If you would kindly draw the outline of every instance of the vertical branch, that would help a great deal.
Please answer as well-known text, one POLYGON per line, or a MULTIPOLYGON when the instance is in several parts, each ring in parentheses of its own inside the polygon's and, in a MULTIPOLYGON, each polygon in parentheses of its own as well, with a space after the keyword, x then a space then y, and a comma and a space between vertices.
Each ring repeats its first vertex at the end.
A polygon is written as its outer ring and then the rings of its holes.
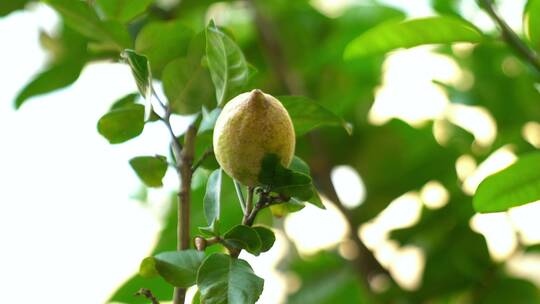
MULTIPOLYGON (((165 112, 165 116, 160 119, 165 125, 171 138, 171 145, 175 159, 175 167, 179 180, 179 184, 177 208, 178 212, 177 219, 177 251, 185 250, 190 248, 190 216, 191 194, 191 186, 192 176, 195 169, 193 166, 195 150, 195 141, 197 133, 197 128, 193 124, 189 126, 184 136, 184 147, 180 144, 174 132, 170 121, 171 113, 171 109, 159 99, 158 95, 153 90, 154 95, 165 112)), ((173 297, 173 304, 184 304, 185 301, 186 289, 175 287, 173 297)))
MULTIPOLYGON (((196 128, 194 125, 190 125, 184 136, 184 146, 179 155, 177 155, 177 171, 180 181, 178 196, 178 207, 177 246, 178 251, 189 249, 190 245, 190 216, 191 194, 191 182, 193 173, 192 168, 195 150, 196 128)), ((183 304, 185 301, 186 288, 175 287, 173 303, 176 304, 183 304)), ((176 136, 173 136, 173 142, 177 142, 176 136)))
POLYGON ((248 190, 246 204, 246 209, 244 214, 243 223, 245 225, 249 217, 253 210, 253 206, 254 190, 256 188, 252 187, 248 187, 248 190))

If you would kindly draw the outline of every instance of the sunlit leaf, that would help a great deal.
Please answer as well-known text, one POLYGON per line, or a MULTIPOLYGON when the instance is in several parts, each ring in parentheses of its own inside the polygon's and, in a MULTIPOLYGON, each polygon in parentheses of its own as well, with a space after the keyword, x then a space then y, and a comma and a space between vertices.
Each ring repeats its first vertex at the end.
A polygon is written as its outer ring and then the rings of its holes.
POLYGON ((482 39, 482 33, 471 24, 457 18, 448 16, 438 16, 419 19, 415 19, 398 22, 392 21, 377 26, 367 31, 349 43, 345 50, 344 55, 345 59, 352 59, 364 56, 378 54, 383 54, 399 48, 409 48, 421 45, 430 44, 438 44, 460 42, 480 42, 482 39))
POLYGON ((308 98, 300 96, 280 96, 278 98, 287 110, 292 119, 296 135, 300 136, 314 129, 324 126, 342 126, 350 135, 352 132, 352 126, 341 118, 308 98))
POLYGON ((529 0, 527 3, 524 14, 525 18, 525 22, 524 27, 528 37, 536 51, 540 53, 540 0, 529 0))
POLYGON ((231 258, 230 256, 216 253, 205 259, 198 272, 197 279, 197 285, 201 295, 200 298, 202 303, 217 303, 215 304, 233 303, 254 304, 258 299, 263 290, 264 280, 256 276, 249 264, 245 260, 231 258))
POLYGON ((516 162, 507 168, 486 178, 479 186, 474 196, 473 202, 475 210, 482 213, 506 211, 510 208, 540 200, 540 152, 535 152, 520 157, 516 162))
POLYGON ((166 158, 163 156, 141 156, 139 157, 132 158, 129 162, 131 166, 138 176, 143 182, 146 186, 151 187, 162 187, 162 180, 166 173, 168 166, 166 158))
POLYGON ((217 101, 218 105, 223 105, 233 94, 238 92, 247 82, 249 74, 248 66, 241 49, 238 46, 232 39, 216 27, 215 23, 211 22, 206 29, 206 48, 208 65, 215 88, 217 101))
POLYGON ((259 182, 264 185, 268 186, 271 191, 279 193, 288 197, 296 197, 302 200, 308 200, 312 197, 313 193, 311 190, 312 186, 310 176, 303 173, 297 172, 283 167, 280 163, 279 157, 274 154, 268 154, 263 158, 262 163, 261 171, 259 175, 259 182))

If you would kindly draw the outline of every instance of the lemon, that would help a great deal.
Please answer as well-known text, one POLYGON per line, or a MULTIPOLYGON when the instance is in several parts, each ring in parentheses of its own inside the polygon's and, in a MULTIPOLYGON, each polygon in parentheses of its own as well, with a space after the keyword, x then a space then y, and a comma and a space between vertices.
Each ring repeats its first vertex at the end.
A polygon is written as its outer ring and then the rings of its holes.
POLYGON ((252 91, 238 95, 226 104, 216 122, 213 137, 214 153, 219 164, 226 173, 244 185, 253 187, 259 184, 258 177, 261 170, 262 159, 268 154, 274 154, 278 156, 282 165, 288 167, 294 155, 295 145, 295 135, 293 126, 290 116, 279 100, 257 89, 252 91))

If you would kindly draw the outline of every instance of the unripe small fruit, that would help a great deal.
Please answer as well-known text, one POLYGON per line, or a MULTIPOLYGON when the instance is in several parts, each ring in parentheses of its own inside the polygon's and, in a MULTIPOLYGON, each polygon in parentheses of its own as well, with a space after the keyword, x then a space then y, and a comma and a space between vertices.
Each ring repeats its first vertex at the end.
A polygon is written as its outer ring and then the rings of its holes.
POLYGON ((280 159, 281 165, 288 167, 294 155, 295 145, 295 135, 293 126, 290 116, 279 100, 257 89, 252 91, 238 95, 226 104, 216 122, 213 138, 214 153, 219 164, 227 174, 243 184, 252 187, 259 184, 258 179, 261 169, 262 159, 268 154, 276 154, 280 159))

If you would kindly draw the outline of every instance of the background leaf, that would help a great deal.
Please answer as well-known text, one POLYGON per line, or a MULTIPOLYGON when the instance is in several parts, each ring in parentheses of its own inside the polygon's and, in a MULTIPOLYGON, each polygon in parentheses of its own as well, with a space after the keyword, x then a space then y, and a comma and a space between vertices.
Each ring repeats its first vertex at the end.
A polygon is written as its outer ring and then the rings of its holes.
POLYGON ((206 28, 206 48, 208 65, 215 88, 217 101, 218 105, 223 105, 228 99, 233 96, 247 83, 249 73, 247 63, 241 50, 235 42, 223 32, 219 30, 212 21, 206 28))
POLYGON ((313 101, 306 97, 298 96, 281 96, 277 98, 282 103, 289 113, 293 122, 296 136, 301 136, 314 129, 324 126, 342 126, 350 135, 352 132, 352 127, 340 117, 313 101))
POLYGON ((180 20, 175 20, 171 21, 159 21, 153 22, 145 26, 137 36, 135 44, 135 48, 137 52, 146 56, 151 63, 153 73, 157 76, 161 75, 161 72, 166 65, 173 60, 179 57, 185 56, 187 52, 189 43, 193 35, 193 31, 189 28, 180 20))
POLYGON ((103 12, 107 18, 117 20, 121 22, 125 23, 131 20, 144 12, 146 9, 154 0, 96 0, 96 2, 99 7, 103 12))
POLYGON ((496 212, 505 211, 512 207, 518 206, 535 201, 540 200, 540 151, 522 156, 512 165, 505 169, 486 178, 479 186, 475 194, 473 203, 476 211, 484 213, 487 212, 496 212))
POLYGON ((204 261, 199 270, 197 277, 197 283, 201 296, 201 302, 206 303, 237 303, 254 304, 257 300, 262 292, 264 283, 262 279, 255 275, 249 264, 245 260, 231 258, 230 256, 223 254, 213 254, 204 261))
POLYGON ((344 55, 345 59, 352 59, 368 55, 381 54, 400 48, 407 48, 427 44, 435 44, 459 42, 480 42, 482 39, 482 33, 472 25, 458 18, 447 16, 437 16, 433 17, 396 22, 395 21, 382 24, 367 31, 349 43, 345 50, 344 55))
POLYGON ((162 180, 166 173, 168 166, 167 162, 166 157, 162 156, 140 156, 138 157, 132 158, 129 162, 131 166, 136 173, 146 186, 151 187, 162 187, 162 180))
POLYGON ((45 2, 52 6, 57 11, 62 15, 64 21, 74 29, 78 31, 82 34, 92 39, 103 42, 108 43, 118 51, 131 46, 131 40, 126 29, 118 23, 112 20, 106 21, 101 21, 95 12, 87 3, 82 1, 62 0, 46 0, 45 2))

